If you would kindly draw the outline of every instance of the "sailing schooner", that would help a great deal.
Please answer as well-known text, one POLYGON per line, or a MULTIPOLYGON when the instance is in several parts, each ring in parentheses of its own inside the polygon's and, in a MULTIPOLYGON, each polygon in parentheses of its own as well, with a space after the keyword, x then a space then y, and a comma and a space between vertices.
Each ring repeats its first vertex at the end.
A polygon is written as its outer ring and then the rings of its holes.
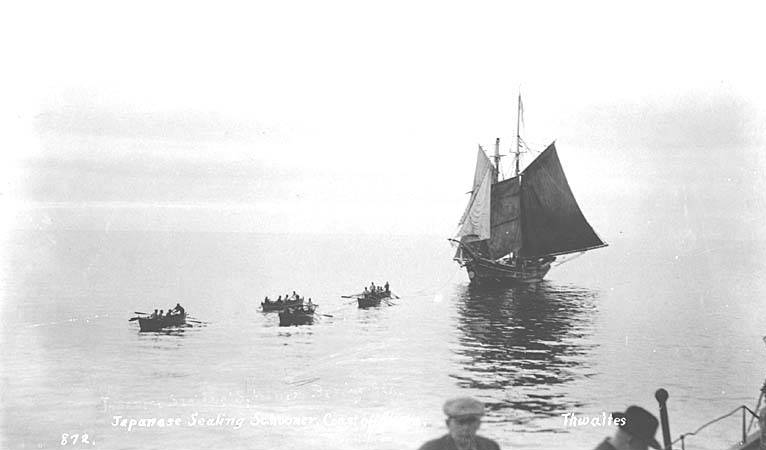
POLYGON ((495 144, 494 166, 480 145, 470 200, 460 221, 456 239, 449 239, 458 246, 454 259, 467 271, 472 284, 491 284, 514 285, 539 282, 546 275, 557 256, 590 250, 606 246, 584 217, 570 189, 553 142, 523 170, 519 172, 519 160, 521 149, 519 123, 522 112, 521 96, 519 94, 515 159, 515 177, 500 180, 499 138, 495 144))

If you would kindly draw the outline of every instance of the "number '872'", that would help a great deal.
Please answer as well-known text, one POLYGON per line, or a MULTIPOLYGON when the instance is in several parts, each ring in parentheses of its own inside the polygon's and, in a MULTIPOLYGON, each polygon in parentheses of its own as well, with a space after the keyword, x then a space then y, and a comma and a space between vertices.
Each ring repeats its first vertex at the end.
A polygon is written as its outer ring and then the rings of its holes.
POLYGON ((61 438, 60 445, 64 446, 65 445, 88 444, 95 445, 95 442, 89 440, 89 435, 86 433, 78 434, 74 434, 62 433, 61 438))

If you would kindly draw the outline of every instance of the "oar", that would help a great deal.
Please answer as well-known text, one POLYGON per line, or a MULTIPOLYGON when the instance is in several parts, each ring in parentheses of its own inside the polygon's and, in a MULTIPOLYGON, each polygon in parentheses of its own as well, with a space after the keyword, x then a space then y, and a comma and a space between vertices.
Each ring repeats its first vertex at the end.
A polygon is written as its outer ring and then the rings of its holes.
POLYGON ((325 314, 320 314, 323 316, 331 318, 335 317, 333 315, 325 314))
POLYGON ((130 322, 140 319, 137 317, 132 317, 134 318, 130 318, 129 321, 130 322))
POLYGON ((134 312, 134 314, 147 315, 149 315, 149 313, 141 312, 134 312))

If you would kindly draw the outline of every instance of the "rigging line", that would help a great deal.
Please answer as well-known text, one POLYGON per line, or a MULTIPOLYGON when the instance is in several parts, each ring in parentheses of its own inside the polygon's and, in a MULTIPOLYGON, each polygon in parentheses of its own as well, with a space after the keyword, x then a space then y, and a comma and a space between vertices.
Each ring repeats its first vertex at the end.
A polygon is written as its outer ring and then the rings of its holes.
POLYGON ((532 153, 538 154, 538 155, 542 153, 542 151, 534 149, 530 147, 525 143, 524 144, 525 149, 526 147, 527 152, 532 153))
POLYGON ((543 151, 536 150, 530 147, 529 146, 527 143, 522 141, 522 145, 525 150, 519 152, 522 153, 530 153, 539 155, 543 151))
POLYGON ((580 252, 575 255, 571 257, 564 259, 557 263, 551 266, 556 267, 562 265, 575 259, 585 254, 585 252, 580 252))
MULTIPOLYGON (((522 138, 520 138, 520 142, 528 151, 536 153, 542 153, 542 150, 536 150, 529 146, 529 144, 522 138)), ((537 147, 545 147, 542 145, 537 145, 537 147)))

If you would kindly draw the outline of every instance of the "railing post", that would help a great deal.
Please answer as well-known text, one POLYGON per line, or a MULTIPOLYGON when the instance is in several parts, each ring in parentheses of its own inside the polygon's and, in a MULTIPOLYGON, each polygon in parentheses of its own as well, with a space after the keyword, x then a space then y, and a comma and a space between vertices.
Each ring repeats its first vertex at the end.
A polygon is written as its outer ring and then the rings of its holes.
POLYGON ((667 410, 666 403, 669 396, 668 392, 664 389, 660 388, 655 393, 655 397, 659 404, 660 416, 663 438, 664 450, 672 450, 672 443, 670 435, 668 415, 667 410))
POLYGON ((742 410, 742 443, 746 442, 747 438, 746 423, 746 409, 743 405, 742 410))
MULTIPOLYGON (((760 444, 759 446, 760 450, 766 450, 766 406, 760 411, 756 411, 759 415, 760 435, 760 444)), ((766 387, 766 383, 764 386, 766 387)))

